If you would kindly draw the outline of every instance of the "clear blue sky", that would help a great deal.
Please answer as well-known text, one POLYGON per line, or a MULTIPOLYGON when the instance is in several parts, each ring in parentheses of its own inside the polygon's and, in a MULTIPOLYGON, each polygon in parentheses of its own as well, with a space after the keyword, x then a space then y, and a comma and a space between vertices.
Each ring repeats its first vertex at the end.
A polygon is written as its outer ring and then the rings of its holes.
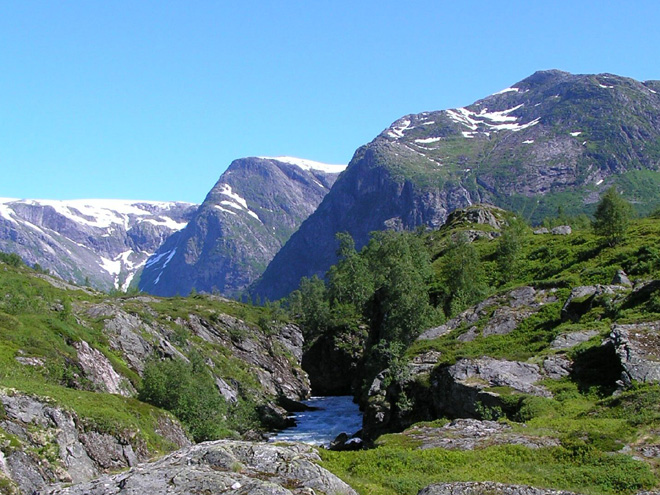
POLYGON ((291 155, 330 163, 347 163, 357 147, 371 140, 394 120, 406 114, 462 106, 519 81, 539 69, 557 68, 575 73, 611 72, 641 80, 660 79, 660 1, 422 1, 300 0, 242 1, 4 0, 0 4, 0 197, 59 199, 100 198, 200 201, 235 157, 291 155))

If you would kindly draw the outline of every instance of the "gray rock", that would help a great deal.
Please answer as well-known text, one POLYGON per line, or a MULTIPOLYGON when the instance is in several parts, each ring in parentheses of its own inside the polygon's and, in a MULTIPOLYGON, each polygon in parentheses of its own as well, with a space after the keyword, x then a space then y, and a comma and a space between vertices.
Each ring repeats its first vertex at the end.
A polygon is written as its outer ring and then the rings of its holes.
POLYGON ((340 479, 318 465, 320 458, 312 447, 296 444, 285 446, 276 446, 272 444, 229 441, 218 441, 195 445, 171 454, 157 461, 137 466, 124 473, 113 475, 105 475, 91 482, 70 486, 52 486, 40 491, 40 495, 108 495, 117 494, 132 495, 155 494, 186 495, 194 493, 221 493, 230 492, 242 495, 305 495, 315 493, 346 495, 356 495, 355 491, 340 479))
POLYGON ((106 356, 98 350, 90 347, 86 341, 74 342, 74 346, 78 352, 78 360, 87 378, 100 388, 101 391, 128 396, 134 395, 136 392, 130 382, 117 373, 106 356))
POLYGON ((417 340, 433 340, 460 327, 475 323, 481 319, 489 318, 481 332, 474 326, 470 326, 467 332, 457 338, 461 341, 470 341, 481 335, 485 337, 491 335, 503 335, 515 330, 522 321, 538 311, 545 305, 556 301, 555 289, 536 289, 530 286, 523 286, 502 294, 490 297, 475 306, 468 309, 456 317, 439 326, 427 330, 421 333, 417 340))
POLYGON ((569 349, 589 340, 599 334, 599 330, 586 330, 562 334, 556 337, 550 345, 551 349, 562 350, 569 349))
POLYGON ((543 227, 544 228, 537 229, 533 231, 533 234, 538 235, 549 234, 549 230, 547 228, 543 227))
MULTIPOLYGON (((75 414, 51 404, 48 400, 0 389, 0 400, 6 416, 1 425, 4 430, 16 435, 23 445, 6 457, 4 470, 17 485, 23 493, 29 494, 48 484, 56 482, 81 482, 89 480, 107 470, 116 470, 135 465, 140 460, 145 460, 149 453, 143 449, 135 450, 125 435, 131 436, 131 432, 117 432, 113 435, 98 432, 92 429, 85 430, 75 414)), ((158 421, 162 424, 163 436, 175 445, 181 446, 190 445, 181 427, 175 422, 168 423, 165 416, 158 421), (178 441, 182 436, 184 441, 178 441)))
POLYGON ((479 406, 490 408, 503 406, 498 393, 492 392, 491 387, 507 387, 516 392, 545 397, 551 397, 551 392, 535 383, 543 378, 538 365, 513 361, 499 360, 485 357, 478 359, 462 359, 453 365, 441 369, 433 378, 431 384, 432 401, 436 418, 443 415, 451 417, 480 417, 479 406))
POLYGON ((571 227, 568 225, 561 225, 563 226, 558 226, 553 228, 550 230, 550 234, 555 235, 569 235, 573 232, 572 231, 571 227))
POLYGON ((7 471, 11 479, 18 487, 22 494, 31 494, 51 483, 57 479, 52 471, 40 465, 39 461, 35 459, 30 455, 22 451, 15 451, 7 456, 6 461, 7 471))
POLYGON ((561 310, 561 316, 563 320, 572 320, 576 321, 584 314, 596 306, 603 303, 610 298, 613 302, 622 298, 624 294, 628 292, 628 288, 618 285, 593 285, 591 286, 579 286, 573 288, 570 295, 561 310))
POLYGON ((612 281, 612 285, 618 285, 623 286, 632 287, 632 284, 626 273, 622 269, 618 269, 612 281))
POLYGON ((572 370, 572 362, 564 355, 553 355, 547 357, 543 362, 543 369, 549 378, 556 379, 560 379, 564 377, 569 376, 572 370))
POLYGON ((558 446, 560 443, 558 439, 546 437, 537 437, 513 432, 511 426, 493 421, 483 421, 475 419, 457 419, 441 427, 415 426, 407 430, 401 434, 422 443, 416 448, 422 449, 437 448, 456 450, 473 450, 498 445, 521 445, 531 448, 536 448, 558 446))
POLYGON ((523 485, 510 485, 492 482, 456 482, 452 483, 443 483, 431 485, 419 491, 417 495, 576 495, 575 493, 566 491, 537 488, 523 485))
POLYGON ((649 382, 660 382, 660 322, 643 323, 622 325, 613 325, 609 340, 613 345, 623 367, 622 380, 628 386, 632 381, 649 382))

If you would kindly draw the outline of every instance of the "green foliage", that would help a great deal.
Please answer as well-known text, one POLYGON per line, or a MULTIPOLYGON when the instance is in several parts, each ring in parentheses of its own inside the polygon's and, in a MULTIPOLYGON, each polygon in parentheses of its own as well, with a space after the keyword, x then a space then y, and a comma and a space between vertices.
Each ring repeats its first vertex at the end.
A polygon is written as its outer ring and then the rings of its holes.
POLYGON ((331 305, 349 304, 353 306, 357 312, 362 313, 367 302, 374 292, 374 278, 365 256, 361 256, 356 252, 354 241, 348 233, 338 233, 336 237, 340 244, 337 254, 339 258, 339 262, 331 267, 328 273, 328 297, 331 305))
POLYGON ((455 316, 466 308, 482 299, 487 294, 487 288, 485 280, 485 273, 477 251, 473 244, 469 242, 465 234, 461 233, 451 240, 443 259, 442 281, 448 295, 445 305, 445 312, 451 316, 455 316))
POLYGON ((143 401, 170 411, 182 421, 196 441, 202 441, 216 439, 226 435, 224 425, 226 421, 227 406, 224 400, 218 393, 211 375, 207 372, 203 363, 198 356, 190 364, 180 359, 161 361, 152 361, 145 367, 142 384, 139 394, 139 399, 143 401))
POLYGON ((496 260, 502 282, 508 282, 519 276, 522 268, 523 241, 528 226, 521 220, 513 218, 503 230, 497 242, 496 253, 496 260))
POLYGON ((457 481, 494 481, 504 483, 531 485, 596 495, 629 493, 654 487, 656 479, 647 465, 622 455, 604 454, 592 447, 581 445, 534 449, 511 445, 466 451, 458 451, 435 448, 420 450, 403 446, 391 446, 387 444, 376 449, 354 452, 320 451, 323 461, 323 466, 341 477, 362 494, 377 495, 413 495, 431 483, 457 481))
POLYGON ((593 228, 595 233, 605 239, 610 246, 618 244, 623 240, 629 227, 632 210, 630 204, 617 193, 616 188, 610 187, 605 193, 598 204, 594 216, 593 228))
POLYGON ((434 316, 434 310, 430 303, 428 288, 433 276, 427 251, 416 235, 387 231, 375 233, 364 251, 373 275, 375 289, 367 316, 370 320, 376 341, 399 342, 409 345, 430 322, 434 316))
POLYGON ((0 252, 0 262, 4 263, 15 268, 19 267, 24 266, 24 262, 20 256, 14 253, 8 253, 0 252))

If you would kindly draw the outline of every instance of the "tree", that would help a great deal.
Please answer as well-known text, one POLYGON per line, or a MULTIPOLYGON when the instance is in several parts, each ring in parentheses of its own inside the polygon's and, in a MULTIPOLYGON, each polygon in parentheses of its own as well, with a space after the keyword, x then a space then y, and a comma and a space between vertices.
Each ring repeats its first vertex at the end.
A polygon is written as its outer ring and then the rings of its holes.
POLYGON ((527 226, 523 221, 516 218, 512 218, 503 230, 498 242, 496 252, 496 260, 502 281, 509 282, 518 276, 522 265, 521 261, 523 239, 527 226))
POLYGON ((632 213, 632 208, 629 202, 624 199, 616 190, 613 185, 604 194, 597 206, 592 225, 595 233, 605 239, 610 246, 614 246, 623 240, 627 231, 632 213))
POLYGON ((402 343, 407 346, 431 323, 436 313, 430 302, 429 287, 433 274, 428 254, 419 237, 413 234, 385 231, 374 233, 366 251, 375 283, 370 318, 371 324, 381 340, 402 343))
POLYGON ((444 264, 442 271, 443 282, 449 294, 447 314, 453 316, 469 306, 481 300, 487 291, 483 266, 476 250, 463 233, 452 240, 445 255, 444 264))
POLYGON ((360 255, 355 249, 354 239, 347 233, 337 233, 336 238, 339 242, 339 247, 337 251, 339 262, 331 267, 328 273, 328 294, 331 305, 349 304, 353 306, 357 314, 362 314, 364 306, 373 293, 374 289, 373 279, 365 256, 360 255))

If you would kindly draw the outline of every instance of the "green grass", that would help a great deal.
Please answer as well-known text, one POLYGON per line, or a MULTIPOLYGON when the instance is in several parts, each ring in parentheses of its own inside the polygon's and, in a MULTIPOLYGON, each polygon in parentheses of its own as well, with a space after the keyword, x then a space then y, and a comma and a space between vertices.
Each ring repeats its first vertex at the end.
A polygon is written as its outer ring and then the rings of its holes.
POLYGON ((355 488, 360 494, 379 495, 414 495, 422 488, 434 482, 469 481, 491 481, 567 490, 588 494, 629 494, 639 490, 652 488, 657 481, 647 464, 632 460, 629 456, 604 454, 589 446, 577 445, 566 447, 543 448, 535 450, 520 446, 500 446, 471 451, 453 451, 442 449, 419 450, 397 446, 391 447, 386 445, 368 451, 344 452, 320 451, 324 466, 355 488))

